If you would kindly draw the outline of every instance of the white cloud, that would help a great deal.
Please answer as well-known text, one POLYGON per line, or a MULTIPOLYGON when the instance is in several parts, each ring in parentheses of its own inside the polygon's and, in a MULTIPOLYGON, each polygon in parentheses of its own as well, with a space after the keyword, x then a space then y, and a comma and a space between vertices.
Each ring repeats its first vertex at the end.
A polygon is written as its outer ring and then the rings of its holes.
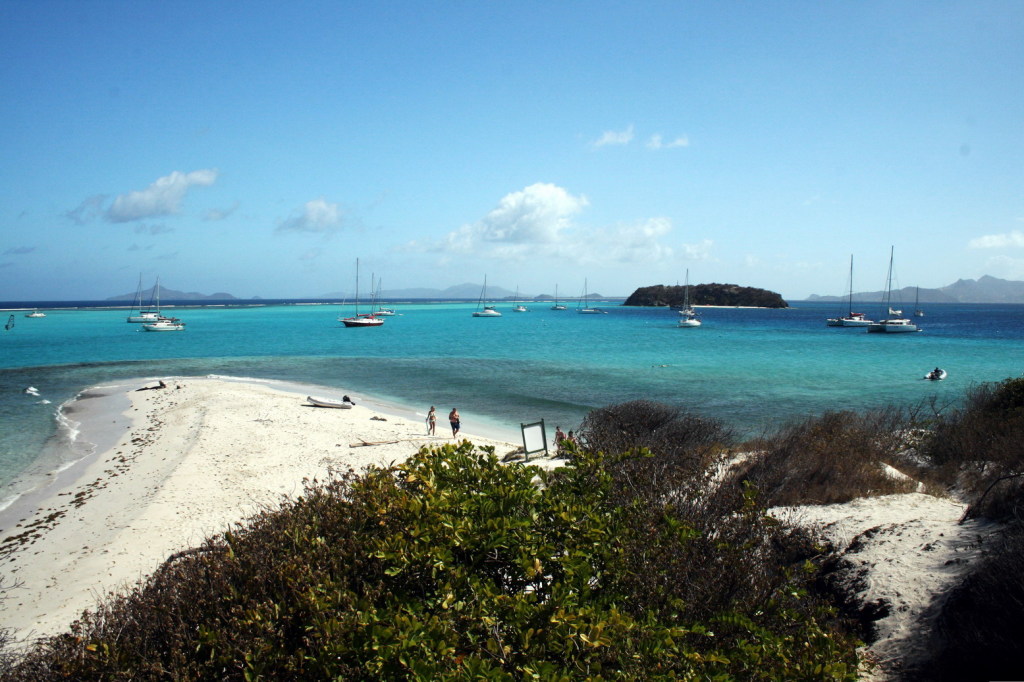
POLYGON ((84 200, 75 209, 65 212, 65 216, 69 218, 78 225, 82 225, 90 221, 102 213, 102 205, 106 199, 106 195, 94 195, 84 200))
POLYGON ((985 272, 993 276, 1013 280, 1019 280, 1024 279, 1024 258, 1013 258, 1006 256, 995 256, 988 259, 985 264, 985 272))
POLYGON ((236 200, 228 209, 220 209, 214 208, 209 210, 204 214, 203 219, 205 221, 217 221, 225 219, 229 216, 239 207, 240 203, 236 200))
POLYGON ((180 205, 191 186, 210 186, 216 181, 218 173, 215 169, 204 169, 185 173, 175 171, 168 175, 158 179, 144 190, 139 190, 117 196, 105 214, 107 220, 115 223, 132 221, 151 217, 177 214, 180 210, 180 205))
POLYGON ((511 193, 502 198, 497 207, 487 214, 479 224, 482 238, 489 241, 502 241, 514 243, 547 243, 557 241, 560 232, 570 225, 571 217, 589 204, 585 196, 574 197, 561 187, 547 183, 536 183, 520 191, 511 193))
POLYGON ((537 246, 554 245, 562 241, 563 233, 572 227, 572 217, 589 204, 585 196, 573 196, 563 188, 549 183, 536 183, 502 198, 496 207, 478 222, 464 226, 448 234, 445 240, 444 250, 460 253, 471 253, 484 246, 490 254, 510 257, 521 254, 537 246))
POLYGON ((713 243, 710 239, 675 247, 664 244, 674 227, 668 217, 655 217, 605 228, 578 225, 574 219, 590 204, 586 196, 573 194, 554 184, 538 183, 504 196, 495 208, 477 222, 468 224, 448 233, 441 242, 430 243, 424 240, 406 243, 401 251, 443 253, 446 266, 454 258, 465 255, 496 260, 550 259, 559 263, 599 267, 613 267, 639 264, 648 265, 679 260, 708 260, 713 243))
POLYGON ((682 257, 687 260, 709 260, 711 257, 711 250, 713 246, 713 240, 709 239, 705 239, 695 244, 682 244, 682 257))
POLYGON ((969 247, 978 249, 1012 247, 1024 247, 1024 232, 1019 230, 1015 230, 1004 234, 987 235, 974 239, 969 242, 969 247))
POLYGON ((279 223, 277 231, 306 232, 324 234, 331 234, 338 231, 342 224, 342 216, 339 204, 328 202, 323 197, 306 202, 298 214, 279 223))
POLYGON ((640 264, 651 265, 672 259, 675 255, 672 248, 661 243, 662 238, 671 233, 672 225, 670 218, 658 217, 644 220, 636 223, 622 224, 610 229, 598 229, 584 236, 579 234, 579 241, 570 251, 574 259, 582 264, 604 266, 627 264, 640 264))
POLYGON ((661 134, 654 134, 649 138, 646 146, 650 149, 655 150, 688 147, 690 143, 688 136, 680 136, 666 143, 661 134))
POLYGON ((134 232, 138 234, 146 234, 155 235, 173 232, 175 228, 171 228, 163 224, 139 224, 134 227, 134 232))
POLYGON ((634 136, 634 127, 631 123, 624 131, 605 131, 600 138, 592 143, 592 147, 597 148, 613 145, 625 145, 631 142, 634 136))

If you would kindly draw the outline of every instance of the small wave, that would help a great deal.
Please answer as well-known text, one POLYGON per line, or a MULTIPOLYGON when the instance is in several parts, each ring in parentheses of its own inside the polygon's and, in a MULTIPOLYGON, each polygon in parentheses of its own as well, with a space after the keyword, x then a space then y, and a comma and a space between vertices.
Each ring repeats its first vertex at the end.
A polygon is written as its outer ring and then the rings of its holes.
POLYGON ((67 439, 69 443, 75 443, 80 432, 81 423, 69 418, 68 414, 74 411, 74 404, 77 400, 77 396, 60 405, 55 414, 58 425, 60 434, 67 439))

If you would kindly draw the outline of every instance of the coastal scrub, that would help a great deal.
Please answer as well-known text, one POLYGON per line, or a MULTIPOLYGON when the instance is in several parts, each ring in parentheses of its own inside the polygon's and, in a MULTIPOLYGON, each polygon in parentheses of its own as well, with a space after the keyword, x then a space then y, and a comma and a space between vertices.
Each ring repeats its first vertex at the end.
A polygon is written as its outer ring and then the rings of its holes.
POLYGON ((750 488, 719 491, 714 502, 627 495, 617 472, 656 471, 620 465, 653 457, 645 449, 623 457, 576 451, 571 465, 550 471, 520 464, 501 464, 492 451, 463 443, 422 449, 405 463, 309 485, 301 496, 167 562, 144 585, 88 614, 67 633, 42 642, 7 674, 7 679, 527 679, 855 679, 855 641, 841 631, 827 606, 811 594, 814 542, 766 515, 750 488))

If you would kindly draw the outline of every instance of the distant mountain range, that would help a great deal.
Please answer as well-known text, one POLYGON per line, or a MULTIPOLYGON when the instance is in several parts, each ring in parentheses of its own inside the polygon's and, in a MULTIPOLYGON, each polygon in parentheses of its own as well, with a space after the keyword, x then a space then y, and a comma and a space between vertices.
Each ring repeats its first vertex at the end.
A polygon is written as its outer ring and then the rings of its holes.
MULTIPOLYGON (((465 299, 474 300, 480 297, 482 284, 465 283, 444 289, 420 288, 413 288, 382 291, 381 297, 388 300, 421 299, 433 300, 448 299, 465 299)), ((220 292, 207 295, 195 292, 186 292, 174 290, 161 285, 160 295, 163 300, 188 301, 215 300, 239 300, 236 296, 228 293, 220 292)), ((489 286, 487 294, 489 300, 514 300, 516 292, 495 286, 489 286)), ((355 295, 351 292, 330 292, 315 298, 332 299, 350 299, 355 295)), ((134 301, 137 293, 127 293, 110 297, 106 301, 134 301)), ((142 292, 142 300, 145 305, 153 299, 155 286, 142 292)), ((553 296, 545 294, 529 297, 520 294, 520 300, 551 300, 553 296)), ((591 292, 588 297, 592 299, 605 299, 603 295, 591 292)), ((574 300, 578 297, 559 297, 565 300, 574 300)))
MULTIPOLYGON (((893 291, 892 298, 906 305, 914 301, 916 296, 921 303, 1024 303, 1024 282, 1005 280, 985 275, 978 280, 968 279, 961 279, 949 285, 936 289, 908 287, 893 291)), ((885 297, 885 291, 855 292, 852 297, 857 301, 882 301, 885 297)), ((812 295, 805 300, 812 301, 838 301, 846 299, 848 295, 812 295)))
MULTIPOLYGON (((423 288, 415 288, 384 290, 380 293, 383 299, 423 299, 432 300, 455 299, 465 299, 474 300, 480 297, 482 284, 464 283, 443 289, 423 288)), ((497 286, 488 285, 487 300, 513 300, 516 296, 516 292, 497 286)), ((519 300, 550 300, 554 297, 549 294, 543 294, 532 296, 520 293, 519 300)), ((331 292, 322 297, 339 299, 350 298, 354 295, 350 292, 331 292)), ((590 292, 588 297, 592 299, 602 299, 606 297, 598 293, 590 292)), ((580 296, 559 296, 564 300, 574 300, 580 296)))

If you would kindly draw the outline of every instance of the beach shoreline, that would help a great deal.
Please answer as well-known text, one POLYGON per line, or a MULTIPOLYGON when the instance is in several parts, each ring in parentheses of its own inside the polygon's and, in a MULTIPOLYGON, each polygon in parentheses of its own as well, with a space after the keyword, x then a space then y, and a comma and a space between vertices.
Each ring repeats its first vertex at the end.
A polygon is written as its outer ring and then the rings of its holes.
POLYGON ((356 395, 356 406, 348 410, 312 407, 305 398, 314 387, 267 380, 220 377, 162 377, 167 387, 138 391, 157 384, 154 378, 87 389, 83 394, 98 401, 127 401, 131 404, 115 419, 108 410, 73 410, 84 433, 98 445, 95 451, 53 477, 46 487, 0 512, 0 573, 6 593, 1 627, 9 630, 16 645, 64 631, 70 623, 106 595, 127 590, 144 579, 173 553, 193 546, 302 491, 306 480, 324 480, 334 472, 400 462, 424 445, 440 445, 467 439, 480 446, 493 445, 499 457, 516 448, 515 440, 464 434, 453 440, 447 420, 440 418, 435 436, 427 436, 424 420, 404 407, 356 395))

